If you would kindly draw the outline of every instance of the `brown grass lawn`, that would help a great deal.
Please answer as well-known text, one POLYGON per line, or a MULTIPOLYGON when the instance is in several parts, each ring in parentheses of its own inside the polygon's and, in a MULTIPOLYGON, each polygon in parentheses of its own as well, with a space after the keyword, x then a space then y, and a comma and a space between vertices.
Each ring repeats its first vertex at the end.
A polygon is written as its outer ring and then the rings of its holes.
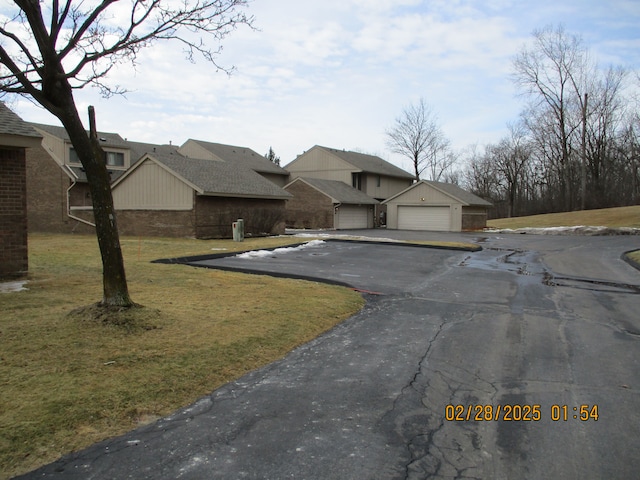
POLYGON ((30 273, 27 292, 0 293, 0 457, 0 479, 29 471, 64 454, 145 424, 188 404, 225 383, 285 355, 293 348, 313 338, 360 310, 363 298, 349 289, 312 282, 248 275, 177 265, 151 264, 153 259, 230 251, 275 247, 293 242, 286 238, 248 239, 244 242, 146 238, 123 238, 122 243, 132 300, 146 307, 133 312, 128 329, 87 319, 83 314, 68 314, 74 309, 101 299, 101 268, 95 236, 33 235, 29 238, 30 273))
POLYGON ((560 226, 602 226, 615 228, 616 227, 631 227, 640 228, 640 206, 630 206, 614 208, 559 213, 491 220, 487 222, 488 227, 495 228, 506 228, 513 229, 530 227, 537 228, 560 226))

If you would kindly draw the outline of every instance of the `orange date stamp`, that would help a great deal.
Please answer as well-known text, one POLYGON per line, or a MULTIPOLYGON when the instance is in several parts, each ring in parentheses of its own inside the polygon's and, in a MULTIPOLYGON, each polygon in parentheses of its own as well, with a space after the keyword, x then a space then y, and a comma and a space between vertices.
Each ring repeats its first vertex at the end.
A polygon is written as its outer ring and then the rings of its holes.
MULTIPOLYGON (((458 405, 448 404, 445 408, 445 421, 514 421, 535 422, 543 420, 543 408, 540 404, 523 405, 517 404, 491 405, 472 404, 468 405, 456 404, 458 405)), ((575 406, 554 404, 544 411, 549 413, 548 418, 555 422, 575 420, 586 421, 592 420, 597 421, 599 417, 598 405, 581 405, 575 406)))

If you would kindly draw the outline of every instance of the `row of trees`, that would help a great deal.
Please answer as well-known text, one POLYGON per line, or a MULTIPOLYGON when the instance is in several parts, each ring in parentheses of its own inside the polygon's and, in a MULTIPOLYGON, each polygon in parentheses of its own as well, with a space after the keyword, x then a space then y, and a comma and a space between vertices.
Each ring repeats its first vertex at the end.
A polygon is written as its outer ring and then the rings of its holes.
POLYGON ((457 172, 453 170, 452 155, 433 115, 423 100, 403 112, 387 135, 391 150, 412 159, 417 179, 423 174, 433 180, 452 180, 495 204, 493 215, 498 217, 637 204, 640 200, 640 179, 638 174, 640 127, 637 98, 627 92, 630 84, 640 84, 640 79, 619 67, 599 68, 578 36, 569 34, 561 27, 547 27, 534 33, 531 45, 523 48, 513 60, 513 79, 527 101, 518 121, 508 126, 508 134, 495 144, 472 148, 459 160, 457 172))
POLYGON ((628 81, 638 81, 620 67, 599 68, 578 36, 568 34, 562 27, 549 27, 534 33, 533 44, 521 50, 514 60, 514 80, 528 101, 517 123, 510 126, 508 135, 496 144, 486 146, 483 152, 473 151, 463 178, 469 189, 495 203, 498 217, 637 204, 640 200, 638 165, 640 122, 637 100, 627 93, 628 81))

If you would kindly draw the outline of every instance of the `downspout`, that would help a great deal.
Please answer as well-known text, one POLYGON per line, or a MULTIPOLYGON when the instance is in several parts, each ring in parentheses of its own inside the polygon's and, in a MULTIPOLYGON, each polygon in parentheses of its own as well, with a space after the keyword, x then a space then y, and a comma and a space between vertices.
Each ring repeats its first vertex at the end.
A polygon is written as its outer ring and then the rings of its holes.
POLYGON ((71 168, 65 165, 73 177, 71 186, 66 190, 67 196, 66 200, 67 202, 67 216, 72 219, 90 226, 95 227, 95 224, 88 221, 79 217, 72 215, 71 211, 70 200, 70 191, 77 183, 77 177, 71 168))

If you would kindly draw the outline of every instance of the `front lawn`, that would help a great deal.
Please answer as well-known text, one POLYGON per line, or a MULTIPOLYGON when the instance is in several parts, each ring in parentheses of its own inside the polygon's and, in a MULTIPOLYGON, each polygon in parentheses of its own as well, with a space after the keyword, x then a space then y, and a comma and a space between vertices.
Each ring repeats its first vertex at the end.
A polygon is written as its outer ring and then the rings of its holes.
POLYGON ((640 228, 640 205, 633 206, 557 213, 489 220, 486 225, 491 228, 507 229, 528 228, 540 228, 566 226, 602 226, 614 228, 619 227, 631 227, 640 228))
POLYGON ((361 296, 349 289, 317 283, 203 269, 179 265, 151 264, 153 259, 275 247, 293 243, 284 237, 249 239, 240 244, 228 240, 206 241, 188 239, 124 238, 122 244, 132 300, 146 307, 135 312, 134 321, 125 327, 97 322, 80 313, 68 314, 74 309, 101 300, 101 266, 95 237, 74 235, 32 235, 29 239, 29 280, 26 291, 0 294, 0 424, 0 479, 27 472, 64 454, 150 422, 196 400, 221 385, 282 356, 357 312, 365 303, 361 296))

